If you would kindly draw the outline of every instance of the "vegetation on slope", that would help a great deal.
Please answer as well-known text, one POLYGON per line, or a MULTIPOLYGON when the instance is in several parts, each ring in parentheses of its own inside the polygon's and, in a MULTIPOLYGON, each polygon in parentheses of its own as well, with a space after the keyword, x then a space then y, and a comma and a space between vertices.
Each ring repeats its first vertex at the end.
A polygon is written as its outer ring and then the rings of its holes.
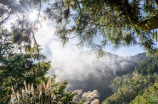
POLYGON ((150 57, 150 58, 145 60, 136 66, 135 71, 136 72, 143 75, 151 74, 151 75, 156 72, 158 72, 157 68, 158 70, 158 57, 150 57))
POLYGON ((137 63, 139 63, 143 61, 144 61, 144 60, 149 58, 150 57, 146 56, 146 52, 142 53, 140 53, 133 56, 131 56, 129 57, 130 61, 137 63))
POLYGON ((142 90, 143 89, 145 90, 148 86, 150 84, 155 83, 153 82, 157 79, 155 78, 158 78, 158 75, 150 76, 152 75, 148 76, 142 76, 138 74, 132 74, 130 75, 125 75, 123 76, 119 79, 117 81, 115 78, 114 83, 115 81, 114 85, 120 85, 117 91, 103 102, 103 104, 123 104, 130 103, 130 101, 134 99, 142 90), (120 84, 115 84, 116 82, 120 84), (120 79, 121 79, 121 83, 120 80, 120 79))
POLYGON ((132 104, 158 104, 158 77, 155 81, 155 83, 150 85, 149 86, 145 91, 141 91, 138 95, 139 96, 136 96, 134 100, 129 103, 132 104))
POLYGON ((152 57, 148 58, 137 65, 134 72, 132 74, 124 75, 120 77, 116 77, 112 82, 111 88, 112 86, 113 90, 113 91, 117 91, 115 93, 105 100, 104 100, 103 104, 128 104, 126 103, 135 104, 157 104, 158 102, 157 95, 158 97, 158 76, 157 71, 158 73, 158 67, 157 63, 158 59, 157 57, 152 57))

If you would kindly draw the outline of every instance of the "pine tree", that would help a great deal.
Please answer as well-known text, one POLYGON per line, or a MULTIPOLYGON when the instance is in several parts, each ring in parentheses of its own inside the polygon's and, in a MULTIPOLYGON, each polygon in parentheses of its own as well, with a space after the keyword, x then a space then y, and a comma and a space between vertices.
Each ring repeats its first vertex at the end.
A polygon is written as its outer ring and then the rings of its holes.
MULTIPOLYGON (((1 7, 0 8, 0 17, 1 15, 0 23, 1 25, 13 15, 18 17, 18 26, 14 24, 12 29, 19 30, 15 32, 21 33, 20 37, 16 36, 21 39, 25 38, 29 41, 35 32, 43 19, 47 19, 51 20, 56 21, 56 30, 57 28, 56 34, 63 40, 63 45, 70 39, 75 37, 79 37, 79 42, 78 46, 87 45, 93 49, 98 50, 101 54, 104 47, 109 44, 113 44, 115 48, 122 46, 129 46, 138 45, 143 46, 145 50, 146 50, 150 53, 156 53, 157 51, 156 42, 157 44, 157 26, 158 28, 157 22, 158 16, 157 12, 158 0, 57 0, 49 2, 51 0, 19 0, 19 2, 16 0, 0 0, 1 7), (32 23, 28 23, 27 17, 32 10, 36 10, 39 11, 37 15, 38 15, 38 19, 32 23), (47 9, 45 10, 42 8, 43 4, 47 9), (42 15, 43 9, 46 15, 42 15), (74 36, 69 34, 75 34, 74 36)), ((36 40, 35 42, 37 47, 36 40)))
POLYGON ((63 40, 63 44, 64 43, 69 40, 72 36, 70 38, 69 34, 73 33, 74 34, 80 39, 79 45, 87 45, 92 47, 92 49, 101 50, 106 46, 104 45, 112 44, 117 48, 121 46, 129 46, 138 45, 143 46, 145 50, 146 50, 150 53, 156 53, 157 49, 155 43, 157 43, 157 35, 158 21, 157 23, 158 16, 157 11, 158 1, 156 0, 57 0, 52 4, 49 5, 51 6, 46 9, 47 16, 48 15, 52 20, 56 21, 57 25, 57 32, 56 34, 60 36, 63 40))

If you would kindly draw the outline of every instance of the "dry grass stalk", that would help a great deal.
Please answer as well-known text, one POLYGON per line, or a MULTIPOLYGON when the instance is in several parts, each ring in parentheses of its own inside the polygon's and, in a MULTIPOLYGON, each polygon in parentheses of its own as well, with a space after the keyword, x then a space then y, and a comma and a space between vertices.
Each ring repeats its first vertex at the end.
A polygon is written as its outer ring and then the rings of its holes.
POLYGON ((73 100, 72 100, 71 99, 69 104, 71 104, 72 101, 74 103, 72 104, 99 104, 99 100, 95 98, 99 97, 99 94, 97 90, 85 92, 82 95, 82 90, 77 90, 73 91, 73 93, 69 95, 69 92, 66 92, 67 88, 71 87, 73 85, 69 85, 66 87, 67 82, 65 81, 60 82, 56 83, 55 82, 55 77, 53 78, 49 78, 46 84, 43 80, 37 87, 35 90, 33 84, 30 85, 30 84, 27 85, 25 81, 24 84, 24 88, 21 93, 15 92, 13 88, 12 89, 12 93, 10 102, 12 103, 10 104, 64 104, 66 103, 62 102, 62 99, 69 99, 69 97, 73 97, 73 100), (60 98, 59 94, 60 94, 64 97, 63 98, 60 98), (76 94, 75 96, 73 95, 76 94), (64 93, 64 96, 63 95, 64 93))
POLYGON ((77 102, 78 101, 79 104, 81 103, 83 103, 83 104, 99 104, 99 100, 98 99, 95 99, 99 97, 99 94, 97 90, 94 90, 92 93, 91 91, 85 92, 82 94, 82 90, 76 90, 72 92, 76 93, 76 94, 73 99, 74 102, 77 102), (81 96, 81 94, 83 95, 81 96), (81 96, 81 97, 80 96, 81 96))

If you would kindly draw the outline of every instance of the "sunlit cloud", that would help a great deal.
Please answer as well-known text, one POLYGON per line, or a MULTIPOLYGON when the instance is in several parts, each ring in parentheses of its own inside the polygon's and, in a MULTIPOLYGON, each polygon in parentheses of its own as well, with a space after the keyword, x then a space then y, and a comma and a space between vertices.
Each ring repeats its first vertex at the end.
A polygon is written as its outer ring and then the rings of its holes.
MULTIPOLYGON (((95 73, 95 76, 98 77, 103 76, 100 74, 105 74, 106 70, 107 72, 105 64, 111 66, 111 70, 112 70, 115 72, 117 70, 117 66, 114 64, 118 61, 122 59, 113 59, 112 57, 108 56, 102 57, 98 59, 96 56, 97 55, 93 52, 90 52, 90 49, 86 47, 80 49, 75 45, 79 42, 77 41, 79 40, 75 39, 70 40, 63 48, 62 42, 55 34, 54 36, 55 28, 56 27, 51 26, 51 22, 47 22, 43 25, 42 29, 40 29, 36 35, 36 38, 38 42, 42 47, 43 48, 42 53, 46 55, 48 60, 51 61, 51 67, 49 71, 48 72, 49 75, 57 75, 57 79, 60 80, 68 79, 71 78, 73 79, 77 77, 77 78, 83 80, 81 79, 87 78, 90 73, 95 73)), ((123 68, 125 64, 126 66, 126 63, 121 63, 121 65, 123 68)), ((124 55, 121 53, 117 53, 122 55, 124 55)))

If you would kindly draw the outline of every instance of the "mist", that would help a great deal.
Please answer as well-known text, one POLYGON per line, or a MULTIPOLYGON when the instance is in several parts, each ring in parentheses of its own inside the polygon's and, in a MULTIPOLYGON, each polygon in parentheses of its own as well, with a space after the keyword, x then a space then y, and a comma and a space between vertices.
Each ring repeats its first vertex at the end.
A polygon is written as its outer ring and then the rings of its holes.
POLYGON ((41 30, 37 33, 36 38, 38 42, 41 46, 43 48, 42 53, 47 56, 47 60, 51 61, 51 67, 49 71, 47 72, 47 76, 51 76, 56 75, 57 77, 57 81, 67 80, 74 87, 72 87, 67 90, 71 91, 79 89, 82 89, 84 92, 96 90, 100 93, 100 103, 113 93, 111 88, 108 86, 112 83, 111 82, 115 76, 120 76, 124 74, 131 73, 132 73, 136 64, 136 63, 131 62, 128 58, 115 55, 108 52, 107 53, 106 51, 104 56, 98 59, 95 52, 91 51, 90 52, 90 48, 84 47, 80 49, 76 46, 77 42, 77 39, 70 40, 67 44, 63 47, 61 40, 56 36, 53 35, 55 30, 53 27, 49 26, 50 24, 51 23, 46 23, 41 30))
POLYGON ((58 82, 59 81, 63 80, 67 80, 73 87, 68 90, 72 91, 78 89, 82 89, 84 92, 96 90, 100 93, 100 97, 99 99, 101 102, 106 99, 106 98, 112 94, 113 94, 112 89, 108 86, 112 83, 111 82, 115 76, 120 76, 128 73, 132 73, 134 69, 136 64, 130 61, 123 57, 119 57, 119 56, 108 53, 98 59, 97 58, 94 52, 80 52, 80 53, 72 54, 66 56, 60 59, 52 59, 50 71, 49 69, 48 73, 49 75, 53 75, 54 73, 57 77, 58 82))

